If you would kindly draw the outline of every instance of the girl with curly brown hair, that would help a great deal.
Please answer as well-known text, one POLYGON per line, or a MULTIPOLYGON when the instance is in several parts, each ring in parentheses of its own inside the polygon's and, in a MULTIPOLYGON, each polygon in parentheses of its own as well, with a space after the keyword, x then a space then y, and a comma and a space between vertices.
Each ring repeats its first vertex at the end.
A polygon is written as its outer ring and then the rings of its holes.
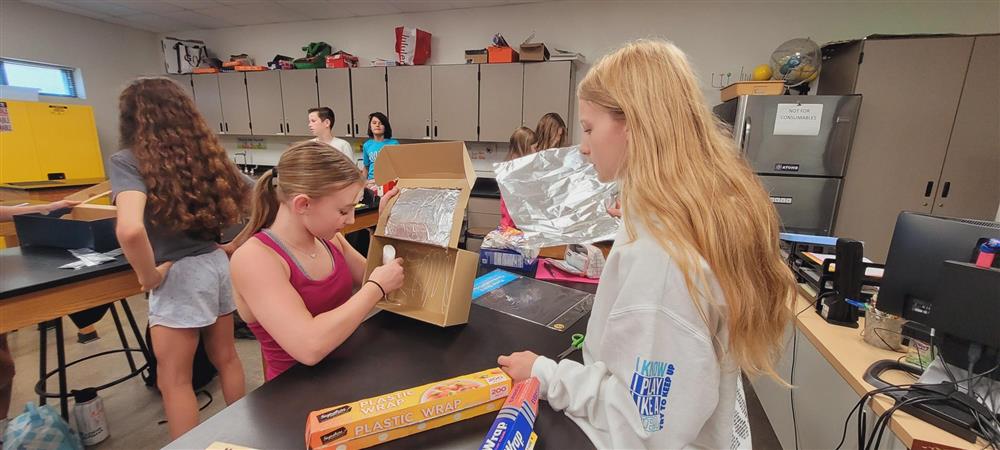
POLYGON ((124 89, 119 99, 121 150, 110 158, 110 175, 114 200, 117 207, 117 238, 143 289, 149 292, 149 326, 158 367, 157 384, 162 396, 171 436, 175 439, 198 424, 198 407, 192 385, 192 367, 199 336, 203 338, 208 357, 219 371, 225 401, 230 405, 245 394, 244 373, 233 342, 233 303, 227 253, 218 243, 223 229, 238 222, 244 209, 252 181, 241 175, 197 110, 191 99, 177 84, 166 78, 139 78, 124 89))

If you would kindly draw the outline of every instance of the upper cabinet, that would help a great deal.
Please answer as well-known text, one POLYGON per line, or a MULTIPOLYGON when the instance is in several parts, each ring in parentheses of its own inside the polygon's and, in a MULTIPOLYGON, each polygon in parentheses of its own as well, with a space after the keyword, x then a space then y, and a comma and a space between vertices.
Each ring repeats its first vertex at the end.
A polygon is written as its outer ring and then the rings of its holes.
POLYGON ((192 82, 192 76, 189 74, 171 74, 166 76, 171 79, 181 86, 184 91, 193 99, 194 99, 193 87, 192 82))
POLYGON ((317 107, 330 107, 334 113, 333 131, 336 136, 362 138, 367 137, 368 115, 374 112, 383 112, 389 117, 395 138, 412 139, 506 142, 518 126, 534 127, 542 115, 553 111, 570 122, 572 90, 572 62, 547 62, 546 63, 372 67, 345 69, 313 69, 170 76, 192 96, 209 126, 221 134, 272 136, 309 136, 307 110, 317 107))
POLYGON ((246 90, 249 103, 249 112, 253 135, 285 135, 285 121, 282 108, 282 85, 279 71, 265 71, 261 72, 246 72, 246 90))
POLYGON ((288 70, 280 71, 280 78, 282 101, 284 116, 285 134, 296 136, 310 136, 311 132, 308 127, 308 110, 319 106, 316 69, 303 70, 288 70))
POLYGON ((479 140, 490 142, 508 142, 511 135, 522 123, 522 114, 523 64, 512 63, 510 64, 484 64, 480 66, 480 100, 479 117, 480 125, 479 140))
MULTIPOLYGON (((363 138, 367 135, 369 113, 377 112, 388 112, 387 101, 386 67, 367 67, 362 68, 351 69, 352 101, 354 122, 353 130, 356 137, 363 138)), ((393 120, 390 116, 390 125, 393 120)))
POLYGON ((542 115, 552 112, 558 113, 567 123, 570 119, 569 115, 572 86, 572 63, 567 61, 524 64, 522 125, 534 129, 542 115))
POLYGON ((393 138, 412 139, 431 139, 431 115, 432 111, 431 96, 431 66, 400 66, 387 68, 388 104, 388 116, 393 129, 393 138))
POLYGON ((219 89, 221 100, 225 134, 247 135, 251 134, 250 116, 246 86, 245 74, 241 72, 218 73, 219 89))
POLYGON ((466 65, 453 65, 431 66, 431 105, 433 122, 431 132, 432 138, 436 140, 478 141, 479 113, 479 65, 468 64, 466 65))
POLYGON ((193 87, 195 94, 195 102, 199 111, 211 129, 219 133, 224 133, 226 132, 222 110, 220 93, 219 78, 219 74, 206 74, 192 77, 193 87))
POLYGON ((354 121, 352 114, 351 97, 351 70, 344 68, 338 69, 321 69, 317 71, 317 78, 320 106, 331 108, 335 116, 335 121, 333 125, 334 135, 342 137, 354 137, 353 125, 354 121))

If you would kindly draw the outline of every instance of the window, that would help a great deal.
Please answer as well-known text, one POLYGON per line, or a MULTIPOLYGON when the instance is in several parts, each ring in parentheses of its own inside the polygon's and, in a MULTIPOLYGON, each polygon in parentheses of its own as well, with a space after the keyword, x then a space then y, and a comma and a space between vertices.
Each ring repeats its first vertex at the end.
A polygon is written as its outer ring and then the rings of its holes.
POLYGON ((0 59, 0 84, 5 85, 39 89, 41 95, 68 97, 79 97, 76 80, 77 76, 76 70, 68 67, 8 59, 0 59))

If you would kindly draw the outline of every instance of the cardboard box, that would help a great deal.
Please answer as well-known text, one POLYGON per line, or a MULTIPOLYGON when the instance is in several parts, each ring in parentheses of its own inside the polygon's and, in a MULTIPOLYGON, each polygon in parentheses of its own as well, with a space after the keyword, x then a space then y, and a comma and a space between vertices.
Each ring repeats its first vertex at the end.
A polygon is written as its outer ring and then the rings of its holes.
POLYGON ((484 48, 482 49, 465 50, 465 60, 466 64, 484 64, 488 63, 488 50, 484 48))
POLYGON ((744 81, 736 82, 722 89, 720 92, 721 101, 724 102, 742 95, 780 95, 784 93, 784 82, 780 80, 772 80, 768 81, 744 81))
POLYGON ((119 245, 115 232, 117 210, 114 206, 85 204, 110 193, 110 182, 105 182, 66 196, 65 199, 84 202, 70 210, 57 210, 51 215, 38 213, 18 215, 14 216, 14 223, 20 246, 43 246, 70 249, 89 248, 101 253, 116 249, 119 245))
POLYGON ((436 142, 430 143, 408 144, 384 147, 375 166, 375 182, 381 185, 397 179, 399 189, 418 188, 456 189, 460 191, 452 219, 452 227, 447 246, 443 247, 393 238, 386 235, 386 223, 398 196, 388 200, 387 209, 390 213, 381 215, 368 251, 366 278, 381 264, 382 247, 387 244, 395 246, 397 256, 404 259, 405 280, 402 288, 389 296, 389 300, 377 304, 382 309, 440 326, 448 326, 467 323, 470 308, 472 287, 477 268, 478 254, 458 249, 462 223, 476 175, 463 142, 436 142))
POLYGON ((418 424, 442 417, 451 416, 466 409, 507 398, 511 387, 511 380, 499 367, 478 372, 333 407, 311 412, 307 417, 306 434, 306 446, 313 449, 347 442, 372 435, 378 436, 396 429, 418 424))
POLYGON ((491 46, 487 48, 488 54, 488 63, 492 64, 497 63, 511 63, 519 61, 519 53, 510 47, 503 47, 491 46))
POLYGON ((547 48, 543 43, 522 43, 519 48, 520 52, 520 61, 525 62, 541 62, 549 60, 550 56, 549 50, 547 48))
POLYGON ((498 411, 504 403, 504 399, 499 399, 444 416, 404 427, 343 442, 328 444, 318 449, 351 450, 367 448, 422 432, 493 412, 498 411))

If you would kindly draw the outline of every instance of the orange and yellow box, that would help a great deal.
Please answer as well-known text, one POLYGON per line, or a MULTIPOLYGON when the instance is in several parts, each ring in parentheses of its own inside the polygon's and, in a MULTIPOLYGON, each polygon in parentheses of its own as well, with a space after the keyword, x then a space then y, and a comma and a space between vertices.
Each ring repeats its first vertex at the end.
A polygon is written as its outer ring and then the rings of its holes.
MULTIPOLYGON (((418 425, 438 418, 452 417, 461 411, 507 398, 511 388, 511 380, 499 367, 353 402, 312 412, 308 415, 306 427, 306 442, 308 448, 315 449, 349 442, 374 435, 373 445, 383 442, 378 436, 390 437, 386 432, 413 426, 408 434, 396 430, 394 439, 412 434, 430 428, 429 422, 422 430, 418 425)), ((472 417, 471 413, 463 412, 459 417, 472 417)), ((366 448, 350 444, 349 448, 366 448)), ((445 421, 435 426, 439 426, 452 422, 445 421)), ((484 410, 476 415, 488 412, 484 410)))

